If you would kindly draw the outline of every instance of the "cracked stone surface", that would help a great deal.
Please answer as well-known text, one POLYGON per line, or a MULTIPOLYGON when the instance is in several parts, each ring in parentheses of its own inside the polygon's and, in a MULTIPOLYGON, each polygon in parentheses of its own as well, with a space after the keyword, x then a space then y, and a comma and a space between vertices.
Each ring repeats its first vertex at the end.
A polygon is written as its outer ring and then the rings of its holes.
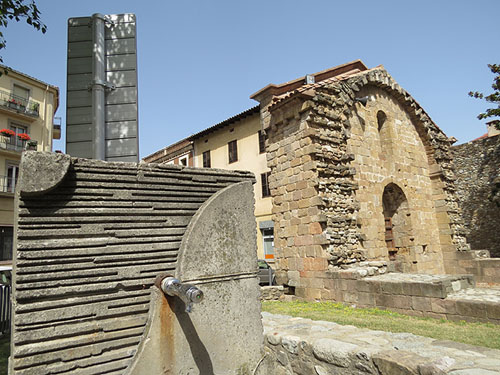
POLYGON ((316 374, 341 374, 346 375, 363 374, 386 375, 402 374, 417 375, 427 374, 438 375, 446 374, 453 375, 500 375, 500 350, 423 337, 408 333, 394 333, 357 328, 352 326, 344 326, 334 323, 262 312, 265 342, 272 358, 277 366, 276 373, 299 374, 307 373, 311 367, 316 374), (290 345, 291 337, 294 345, 290 345))

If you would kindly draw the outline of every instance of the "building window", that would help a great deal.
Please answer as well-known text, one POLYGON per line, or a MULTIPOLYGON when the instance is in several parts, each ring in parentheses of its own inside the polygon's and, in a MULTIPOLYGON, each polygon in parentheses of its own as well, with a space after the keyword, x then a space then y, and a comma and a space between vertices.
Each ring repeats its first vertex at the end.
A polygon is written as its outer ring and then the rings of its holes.
POLYGON ((186 155, 184 156, 179 158, 179 164, 183 166, 187 166, 188 164, 188 155, 186 155))
POLYGON ((14 193, 15 191, 15 187, 16 185, 19 172, 19 166, 15 164, 12 164, 8 162, 7 165, 7 175, 2 177, 1 191, 4 192, 10 193, 14 193))
POLYGON ((261 231, 263 239, 263 243, 264 255, 265 259, 274 259, 274 232, 273 228, 262 228, 261 231))
POLYGON ((268 180, 269 180, 270 172, 265 173, 261 174, 261 179, 262 193, 262 197, 267 197, 271 196, 271 192, 270 192, 268 180))
POLYGON ((228 147, 229 163, 232 163, 237 161, 238 160, 237 147, 237 141, 235 140, 228 143, 228 147))
POLYGON ((16 135, 21 134, 23 133, 28 134, 28 129, 26 126, 18 125, 20 124, 11 123, 9 127, 11 131, 12 130, 16 133, 15 136, 10 137, 9 142, 12 148, 20 150, 22 150, 25 142, 16 135))
POLYGON ((203 167, 206 168, 211 168, 211 163, 210 150, 206 150, 208 151, 203 152, 203 167))
POLYGON ((19 102, 22 106, 26 107, 30 94, 30 90, 21 86, 14 84, 13 89, 13 99, 19 102))
POLYGON ((265 136, 263 131, 259 131, 258 133, 259 143, 259 153, 265 153, 265 136))
POLYGON ((0 260, 12 260, 13 240, 13 228, 11 227, 0 227, 0 246, 1 258, 0 260))

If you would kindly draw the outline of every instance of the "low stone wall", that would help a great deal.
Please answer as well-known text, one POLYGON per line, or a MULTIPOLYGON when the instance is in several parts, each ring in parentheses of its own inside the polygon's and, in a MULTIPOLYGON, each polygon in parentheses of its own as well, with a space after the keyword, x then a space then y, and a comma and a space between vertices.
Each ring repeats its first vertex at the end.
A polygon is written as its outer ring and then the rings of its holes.
POLYGON ((259 298, 263 301, 280 300, 281 298, 284 294, 284 287, 282 286, 262 286, 261 289, 261 298, 259 298))
POLYGON ((267 353, 265 365, 273 369, 272 375, 325 375, 329 374, 342 375, 475 375, 500 375, 500 351, 448 341, 443 341, 422 337, 407 333, 394 333, 362 329, 351 326, 344 326, 334 323, 263 313, 264 334, 267 353))
POLYGON ((489 252, 485 251, 471 251, 469 252, 458 252, 456 254, 459 267, 463 268, 466 273, 474 275, 477 284, 483 286, 500 286, 500 258, 489 258, 489 252))
POLYGON ((349 270, 336 271, 331 273, 330 287, 334 300, 365 308, 374 307, 390 310, 408 315, 457 320, 489 322, 500 324, 500 291, 492 290, 493 298, 487 292, 481 289, 473 289, 475 283, 472 275, 431 275, 421 274, 391 273, 367 277, 363 277, 364 273, 357 269, 349 270), (479 298, 467 298, 453 297, 456 293, 464 290, 470 290, 472 295, 479 296, 479 298))

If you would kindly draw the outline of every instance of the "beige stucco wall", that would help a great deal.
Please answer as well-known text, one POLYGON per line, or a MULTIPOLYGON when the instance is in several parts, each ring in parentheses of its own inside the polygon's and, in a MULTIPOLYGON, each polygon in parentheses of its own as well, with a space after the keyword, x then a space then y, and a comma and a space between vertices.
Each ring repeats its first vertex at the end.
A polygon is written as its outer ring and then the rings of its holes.
POLYGON ((14 85, 18 85, 30 90, 30 96, 29 100, 39 104, 39 117, 33 121, 22 117, 12 113, 5 114, 3 111, 0 115, 0 128, 7 128, 12 121, 27 127, 31 138, 38 141, 38 151, 52 151, 52 145, 53 119, 56 103, 56 97, 57 93, 53 87, 44 85, 40 82, 28 78, 11 71, 7 74, 0 75, 0 89, 6 92, 12 92, 14 85))
POLYGON ((408 232, 403 235, 395 229, 397 251, 397 259, 402 260, 406 272, 425 272, 436 273, 444 271, 442 257, 438 224, 433 196, 435 192, 430 176, 429 160, 424 144, 416 129, 416 125, 398 102, 385 91, 371 87, 363 89, 359 96, 368 95, 371 99, 366 107, 356 105, 349 119, 352 135, 348 142, 348 150, 356 156, 352 164, 356 168, 355 180, 359 186, 356 197, 360 205, 358 216, 358 221, 364 239, 360 244, 365 251, 368 258, 388 259, 388 250, 385 241, 385 230, 382 198, 384 189, 390 183, 396 184, 403 192, 406 197, 409 209, 400 220, 406 220, 408 232), (377 115, 378 111, 383 111, 387 117, 380 130, 377 115))
POLYGON ((14 200, 11 196, 5 195, 4 195, 0 193, 0 226, 12 226, 14 225, 13 220, 13 214, 14 200))
POLYGON ((198 139, 194 141, 194 166, 199 167, 203 167, 203 152, 210 150, 211 158, 211 167, 216 168, 236 170, 245 170, 253 172, 257 181, 254 185, 255 207, 255 213, 257 224, 257 234, 258 258, 264 258, 262 234, 258 226, 261 221, 271 220, 272 202, 270 197, 262 198, 261 174, 271 170, 267 167, 266 153, 259 153, 259 143, 258 132, 261 128, 259 115, 258 113, 234 123, 198 139), (237 140, 238 161, 231 163, 228 160, 228 142, 237 140))
MULTIPOLYGON (((52 151, 53 127, 53 119, 57 104, 57 97, 58 93, 56 89, 41 82, 13 71, 9 70, 7 74, 3 73, 0 77, 0 90, 2 90, 0 97, 0 129, 9 128, 14 123, 26 127, 30 138, 38 142, 37 151, 52 151), (7 107, 7 102, 14 88, 14 84, 29 90, 29 102, 39 104, 39 113, 38 117, 32 117, 7 107)), ((5 144, 8 139, 0 136, 0 177, 3 178, 7 175, 7 164, 19 164, 21 159, 22 152, 19 150, 6 149, 5 144)), ((0 191, 0 225, 9 226, 14 226, 14 194, 0 191)))

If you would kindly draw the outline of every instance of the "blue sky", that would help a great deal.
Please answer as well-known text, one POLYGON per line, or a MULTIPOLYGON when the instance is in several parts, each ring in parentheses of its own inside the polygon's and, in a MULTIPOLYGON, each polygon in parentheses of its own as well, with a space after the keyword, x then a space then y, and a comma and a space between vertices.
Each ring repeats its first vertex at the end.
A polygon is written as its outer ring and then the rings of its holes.
MULTIPOLYGON (((490 93, 493 75, 487 67, 487 63, 500 63, 498 16, 500 12, 500 0, 432 0, 328 1, 264 0, 244 1, 232 0, 140 1, 118 0, 36 0, 48 30, 44 36, 24 23, 11 22, 4 33, 7 40, 7 49, 0 52, 6 65, 59 87, 61 91, 61 104, 57 114, 65 121, 67 18, 97 14, 133 13, 137 14, 139 102, 140 156, 144 156, 256 105, 248 96, 270 83, 280 83, 360 58, 369 68, 382 64, 401 86, 413 96, 447 135, 456 137, 462 144, 485 133, 485 123, 475 117, 488 107, 488 103, 467 97, 469 89, 490 93)), ((55 142, 54 148, 64 150, 64 139, 55 142)))

